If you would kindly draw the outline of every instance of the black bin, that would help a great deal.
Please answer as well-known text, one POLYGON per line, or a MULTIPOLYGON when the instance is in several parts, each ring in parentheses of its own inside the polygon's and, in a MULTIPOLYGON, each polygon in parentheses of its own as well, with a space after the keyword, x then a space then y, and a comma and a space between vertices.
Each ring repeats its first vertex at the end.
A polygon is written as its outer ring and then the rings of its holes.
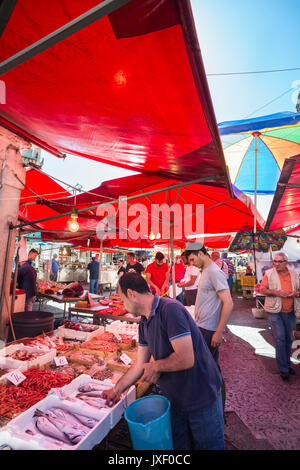
MULTIPOLYGON (((20 339, 26 337, 35 337, 41 334, 46 332, 53 331, 54 327, 54 314, 50 312, 44 311, 25 311, 13 314, 12 318, 12 322, 16 338, 16 339, 20 339)), ((9 328, 8 342, 13 341, 13 338, 10 326, 9 328)))

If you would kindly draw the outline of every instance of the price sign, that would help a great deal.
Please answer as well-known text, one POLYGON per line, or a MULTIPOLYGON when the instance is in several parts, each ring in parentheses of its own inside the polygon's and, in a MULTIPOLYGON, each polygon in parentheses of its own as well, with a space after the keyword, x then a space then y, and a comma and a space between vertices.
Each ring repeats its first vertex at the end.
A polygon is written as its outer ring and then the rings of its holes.
POLYGON ((122 340, 121 336, 117 333, 113 333, 113 334, 116 338, 118 341, 122 341, 122 340))
POLYGON ((126 365, 127 365, 131 364, 132 360, 129 356, 124 353, 120 356, 120 360, 126 365))
POLYGON ((65 356, 58 356, 54 358, 54 362, 57 368, 58 367, 63 366, 68 364, 68 362, 65 356))
POLYGON ((26 377, 23 373, 16 369, 16 370, 13 371, 7 374, 6 377, 13 385, 17 386, 21 383, 26 379, 26 377))

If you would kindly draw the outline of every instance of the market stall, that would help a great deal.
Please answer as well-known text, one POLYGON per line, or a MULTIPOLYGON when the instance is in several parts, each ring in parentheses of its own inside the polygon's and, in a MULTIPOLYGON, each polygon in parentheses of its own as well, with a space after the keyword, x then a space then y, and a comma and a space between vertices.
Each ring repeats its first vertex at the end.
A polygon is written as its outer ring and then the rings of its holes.
POLYGON ((77 450, 91 449, 101 442, 122 417, 124 407, 129 405, 145 389, 144 385, 139 389, 139 384, 130 388, 117 404, 109 407, 100 396, 103 391, 110 387, 127 371, 130 364, 137 359, 137 324, 129 324, 113 321, 106 327, 84 323, 79 324, 65 323, 63 327, 50 333, 32 338, 27 338, 8 344, 2 351, 0 362, 0 444, 16 450, 77 450))

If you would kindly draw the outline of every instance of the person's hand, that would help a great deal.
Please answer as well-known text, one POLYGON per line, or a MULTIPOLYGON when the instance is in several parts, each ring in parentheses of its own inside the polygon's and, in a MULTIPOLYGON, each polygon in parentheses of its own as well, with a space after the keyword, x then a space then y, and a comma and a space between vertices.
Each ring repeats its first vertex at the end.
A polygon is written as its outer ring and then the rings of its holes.
POLYGON ((222 344, 222 340, 223 334, 221 333, 215 332, 212 337, 211 341, 211 345, 212 347, 216 347, 220 346, 221 342, 222 344))
POLYGON ((288 296, 288 297, 292 298, 290 297, 294 298, 299 296, 299 291, 292 291, 288 296))
POLYGON ((143 375, 141 379, 142 382, 150 382, 154 384, 156 384, 160 376, 160 373, 156 372, 154 362, 149 362, 144 364, 144 371, 143 375))
POLYGON ((156 285, 155 290, 158 295, 161 295, 161 291, 156 285))
POLYGON ((105 399, 106 399, 106 404, 109 406, 111 406, 116 403, 120 400, 120 394, 116 392, 115 388, 110 388, 112 389, 105 390, 102 392, 101 397, 105 399))
POLYGON ((286 298, 287 297, 289 297, 289 293, 286 291, 282 289, 278 291, 278 296, 286 298))

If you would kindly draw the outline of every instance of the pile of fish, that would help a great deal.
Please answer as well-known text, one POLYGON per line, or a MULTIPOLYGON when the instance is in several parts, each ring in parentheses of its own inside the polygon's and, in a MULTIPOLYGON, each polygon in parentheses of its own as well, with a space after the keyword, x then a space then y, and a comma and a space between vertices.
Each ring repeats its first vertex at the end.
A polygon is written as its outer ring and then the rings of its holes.
POLYGON ((33 360, 39 357, 45 353, 41 352, 29 352, 25 350, 18 350, 20 351, 16 351, 7 354, 7 357, 11 357, 9 358, 20 361, 28 361, 33 360))
MULTIPOLYGON (((36 408, 34 415, 35 421, 35 425, 39 433, 70 445, 76 445, 81 441, 98 422, 96 419, 85 416, 72 412, 72 413, 57 407, 54 407, 44 412, 36 408)), ((32 434, 32 431, 26 430, 27 433, 32 434)))
POLYGON ((103 385, 94 383, 90 382, 83 385, 78 388, 79 393, 75 396, 89 405, 98 409, 104 408, 108 408, 108 405, 106 404, 106 400, 102 398, 102 392, 108 387, 103 387, 103 385))
POLYGON ((77 350, 78 351, 74 351, 70 354, 69 359, 71 361, 78 362, 80 363, 81 362, 85 364, 92 365, 98 362, 98 356, 94 355, 96 354, 90 354, 77 350))

